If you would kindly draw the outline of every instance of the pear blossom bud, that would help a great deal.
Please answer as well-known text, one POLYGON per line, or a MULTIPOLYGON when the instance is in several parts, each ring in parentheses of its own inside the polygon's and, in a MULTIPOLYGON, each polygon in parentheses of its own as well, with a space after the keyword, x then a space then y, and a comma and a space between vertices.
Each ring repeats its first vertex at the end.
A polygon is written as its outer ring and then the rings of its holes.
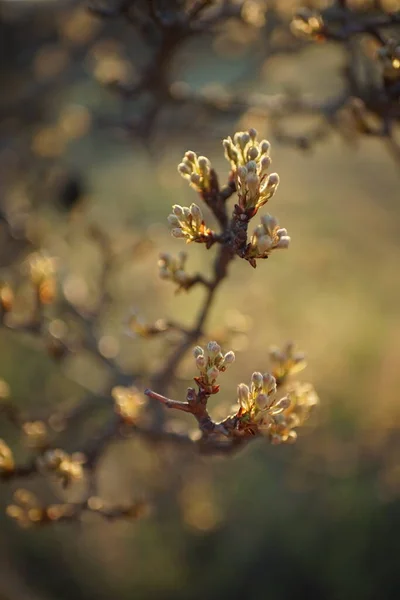
POLYGON ((196 154, 192 151, 187 151, 185 154, 185 158, 186 158, 192 163, 194 163, 196 158, 196 154))
POLYGON ((281 237, 277 245, 277 247, 281 249, 285 249, 289 247, 290 241, 291 238, 288 236, 285 236, 281 237))
POLYGON ((258 157, 259 153, 258 149, 254 146, 252 146, 247 152, 248 161, 249 160, 254 160, 258 157))
POLYGON ((181 228, 175 228, 171 230, 171 232, 172 236, 176 238, 184 238, 185 236, 181 228))
POLYGON ((204 157, 205 156, 200 156, 198 159, 198 163, 199 167, 202 172, 208 172, 206 171, 210 168, 211 164, 208 158, 204 157))
POLYGON ((202 347, 198 346, 196 346, 193 350, 194 357, 197 358, 199 356, 205 355, 202 347))
POLYGON ((275 392, 276 388, 276 379, 271 374, 267 373, 266 372, 263 376, 263 383, 265 391, 269 394, 275 392))
POLYGON ((206 364, 206 360, 204 355, 200 355, 196 357, 196 365, 199 370, 203 370, 205 368, 206 364))
POLYGON ((178 217, 174 214, 170 214, 168 217, 168 221, 170 225, 175 226, 179 226, 180 223, 178 217))
POLYGON ((200 225, 203 219, 202 211, 201 210, 199 206, 193 203, 190 207, 190 213, 194 220, 200 225))
POLYGON ((223 361, 224 365, 228 365, 233 363, 235 360, 235 355, 233 351, 228 351, 223 358, 223 361))
POLYGON ((250 391, 247 385, 243 383, 240 383, 237 388, 238 400, 240 404, 240 405, 243 409, 248 410, 249 408, 249 399, 250 391))
POLYGON ((289 397, 286 396, 282 398, 275 404, 274 409, 285 410, 290 407, 291 402, 289 397))
POLYGON ((278 185, 280 180, 279 181, 279 177, 277 173, 273 173, 268 176, 267 185, 267 187, 274 187, 278 185))
POLYGON ((220 371, 219 370, 216 366, 214 366, 207 370, 207 377, 210 382, 212 382, 216 380, 218 376, 220 371))
POLYGON ((254 141, 256 139, 257 135, 257 130, 254 128, 250 128, 248 131, 249 136, 252 141, 254 141))
POLYGON ((248 172, 256 172, 257 168, 257 164, 254 160, 250 160, 247 164, 246 167, 248 172))
POLYGON ((270 148, 270 144, 267 140, 263 140, 260 145, 260 150, 262 154, 266 154, 268 153, 270 148))
POLYGON ((179 218, 183 218, 184 214, 184 212, 182 206, 178 205, 173 205, 172 209, 175 216, 179 218))
POLYGON ((239 140, 239 144, 242 149, 243 149, 250 140, 250 136, 247 132, 243 132, 240 137, 239 140))
POLYGON ((215 357, 220 353, 221 349, 220 345, 215 341, 210 341, 207 345, 207 351, 210 356, 211 357, 215 357))
POLYGON ((255 372, 252 374, 251 381, 252 383, 256 389, 261 389, 263 382, 263 377, 261 373, 259 372, 255 372))
POLYGON ((258 395, 256 399, 256 405, 259 410, 264 410, 268 407, 269 403, 269 398, 267 394, 262 393, 258 395))
POLYGON ((191 171, 189 167, 184 163, 183 162, 178 165, 178 171, 183 175, 190 175, 191 171))
POLYGON ((201 178, 199 174, 197 173, 192 173, 190 177, 190 180, 194 185, 199 186, 201 182, 201 178))

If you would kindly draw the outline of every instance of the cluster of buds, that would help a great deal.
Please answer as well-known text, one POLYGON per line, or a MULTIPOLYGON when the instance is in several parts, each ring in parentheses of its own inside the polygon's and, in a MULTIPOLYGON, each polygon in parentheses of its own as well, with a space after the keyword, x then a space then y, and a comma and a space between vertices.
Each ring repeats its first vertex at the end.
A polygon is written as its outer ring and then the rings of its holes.
POLYGON ((15 463, 13 453, 9 446, 3 441, 5 440, 0 439, 0 474, 5 474, 12 473, 15 467, 15 463))
POLYGON ((312 9, 306 8, 300 8, 292 20, 291 27, 292 32, 297 36, 310 40, 315 40, 320 41, 324 39, 323 30, 324 32, 324 23, 320 14, 312 9))
POLYGON ((184 288, 191 280, 190 276, 185 271, 185 265, 187 258, 187 254, 184 252, 179 252, 176 258, 166 252, 160 255, 158 263, 159 271, 159 275, 162 279, 169 280, 184 288))
POLYGON ((267 171, 271 163, 269 155, 270 144, 267 140, 257 141, 257 133, 255 129, 249 129, 249 132, 237 132, 234 136, 233 140, 229 137, 223 140, 223 144, 225 151, 225 156, 230 163, 235 178, 239 201, 239 205, 243 210, 247 212, 249 217, 253 216, 275 193, 279 183, 279 176, 275 173, 268 175, 267 171))
POLYGON ((74 507, 70 504, 56 504, 45 507, 41 506, 36 496, 31 492, 25 489, 18 489, 14 494, 14 503, 8 506, 6 511, 8 516, 17 521, 20 526, 26 528, 35 525, 40 525, 53 522, 64 518, 70 518, 74 513, 74 507))
POLYGON ((280 414, 290 406, 290 399, 286 396, 279 399, 275 396, 277 388, 276 379, 269 373, 262 374, 256 371, 252 375, 250 386, 243 383, 239 384, 237 389, 239 406, 239 410, 237 414, 239 426, 239 430, 256 434, 259 430, 263 432, 268 425, 273 421, 274 417, 280 414))
POLYGON ((35 252, 30 254, 27 260, 27 264, 29 277, 32 283, 37 290, 40 301, 43 304, 49 304, 54 301, 56 294, 56 281, 55 277, 56 273, 56 260, 48 255, 44 252, 35 252))
POLYGON ((219 386, 215 383, 220 373, 225 371, 229 365, 233 363, 235 359, 235 355, 233 351, 230 351, 224 354, 221 350, 220 345, 214 341, 209 341, 205 349, 199 346, 196 346, 193 351, 197 367, 200 372, 200 376, 195 378, 195 380, 201 389, 205 391, 208 394, 213 394, 219 392, 219 386))
POLYGON ((129 387, 117 386, 112 389, 111 394, 114 400, 115 410, 125 424, 131 425, 136 423, 146 403, 146 401, 140 393, 138 389, 134 387, 129 387))
POLYGON ((173 237, 186 239, 187 243, 192 241, 199 242, 207 242, 212 234, 211 230, 207 229, 204 222, 202 212, 199 206, 194 203, 189 208, 176 205, 172 207, 173 211, 168 217, 168 221, 171 227, 171 233, 173 237))
POLYGON ((267 421, 264 426, 265 433, 269 435, 272 444, 293 443, 297 440, 297 433, 294 429, 304 424, 309 417, 313 409, 319 402, 318 397, 312 385, 307 383, 297 383, 288 393, 290 403, 288 407, 278 414, 273 415, 272 418, 267 421))
POLYGON ((287 249, 290 242, 290 238, 285 228, 280 228, 276 218, 268 214, 261 216, 261 223, 255 230, 251 238, 250 245, 248 252, 248 257, 259 258, 264 258, 268 256, 270 252, 276 249, 287 249))
POLYGON ((33 449, 42 450, 48 446, 48 429, 45 422, 38 420, 37 421, 25 422, 22 427, 23 432, 26 437, 28 446, 33 449))
POLYGON ((396 80, 400 78, 400 44, 393 39, 387 41, 385 45, 378 49, 377 55, 382 65, 383 73, 384 78, 388 80, 392 81, 396 80))
POLYGON ((83 465, 85 461, 85 457, 80 453, 74 453, 71 455, 60 449, 56 449, 54 450, 48 450, 40 459, 40 465, 43 469, 56 475, 61 481, 63 487, 66 487, 73 482, 81 480, 83 477, 83 465))
POLYGON ((201 156, 198 157, 196 153, 192 151, 188 151, 178 166, 178 170, 182 177, 188 180, 193 188, 200 193, 210 191, 212 174, 211 169, 211 164, 208 158, 201 156))
POLYGON ((305 354, 302 352, 296 352, 294 348, 294 344, 289 342, 282 350, 276 347, 271 348, 269 355, 271 364, 271 372, 279 383, 283 382, 288 376, 302 371, 306 366, 305 354))

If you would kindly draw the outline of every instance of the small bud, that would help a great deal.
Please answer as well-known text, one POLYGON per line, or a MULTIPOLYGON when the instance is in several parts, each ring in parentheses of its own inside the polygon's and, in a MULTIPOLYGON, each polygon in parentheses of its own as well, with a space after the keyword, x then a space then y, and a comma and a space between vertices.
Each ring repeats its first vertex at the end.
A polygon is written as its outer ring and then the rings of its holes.
POLYGON ((247 132, 243 132, 240 137, 239 140, 239 144, 241 148, 243 150, 250 140, 250 136, 247 132))
POLYGON ((180 222, 178 218, 175 214, 170 214, 168 217, 168 221, 171 226, 179 226, 180 222))
POLYGON ((269 187, 274 187, 278 185, 280 180, 279 181, 279 177, 277 173, 273 173, 268 176, 267 185, 269 187))
POLYGON ((256 172, 257 168, 257 164, 254 160, 250 160, 247 164, 246 167, 248 172, 256 172))
POLYGON ((274 405, 274 409, 283 410, 281 411, 288 409, 291 403, 291 402, 289 397, 286 396, 282 398, 274 405))
POLYGON ((256 405, 259 410, 264 410, 268 407, 269 403, 269 398, 267 394, 262 393, 258 395, 256 399, 256 405))
POLYGON ((259 154, 258 149, 255 147, 257 146, 251 146, 247 152, 248 161, 249 160, 256 160, 259 154))
POLYGON ((216 366, 214 366, 207 370, 207 376, 208 380, 212 383, 216 380, 218 376, 220 371, 219 370, 216 366))
POLYGON ((197 186, 199 186, 201 182, 201 178, 199 174, 197 173, 192 173, 190 177, 190 179, 191 183, 197 186))
POLYGON ((262 154, 266 154, 268 153, 270 148, 270 144, 267 140, 263 140, 260 145, 260 150, 262 154))
POLYGON ((249 410, 250 406, 249 403, 249 399, 250 391, 247 385, 243 383, 240 383, 237 388, 238 400, 240 404, 241 407, 245 410, 249 410))
POLYGON ((263 380, 264 390, 269 394, 275 392, 276 388, 276 381, 274 377, 270 374, 266 372, 263 376, 263 380))
POLYGON ((228 365, 233 363, 235 360, 235 355, 233 351, 230 351, 226 353, 223 359, 223 361, 224 365, 228 365))
POLYGON ((279 241, 277 245, 277 248, 283 249, 287 249, 289 247, 291 238, 288 236, 282 236, 279 241))
POLYGON ((199 206, 193 203, 190 207, 190 212, 193 219, 200 225, 203 219, 202 211, 201 210, 199 206))
POLYGON ((173 205, 172 210, 173 210, 173 214, 180 219, 184 216, 184 212, 182 206, 178 205, 173 205))
POLYGON ((196 365, 199 370, 203 370, 205 368, 206 364, 206 360, 204 355, 200 355, 196 357, 196 365))
POLYGON ((252 374, 251 381, 252 383, 256 389, 261 389, 263 382, 263 377, 261 373, 259 372, 255 372, 252 374))
POLYGON ((250 128, 248 131, 249 136, 252 141, 256 141, 255 140, 257 136, 257 130, 253 128, 250 128))
POLYGON ((269 156, 263 156, 263 157, 260 162, 261 174, 263 174, 267 171, 271 164, 271 160, 269 156))
POLYGON ((198 346, 196 346, 193 350, 194 357, 197 358, 199 356, 204 355, 204 352, 202 347, 198 346))
POLYGON ((207 345, 207 351, 210 356, 211 357, 215 357, 220 353, 221 349, 220 345, 215 341, 209 341, 207 345))
POLYGON ((190 175, 191 173, 191 172, 190 168, 183 162, 178 165, 178 171, 183 175, 190 175))
POLYGON ((196 154, 192 151, 187 151, 185 154, 185 158, 192 163, 194 163, 196 158, 196 154))
POLYGON ((247 174, 248 172, 246 167, 242 166, 240 168, 239 166, 237 173, 238 173, 238 177, 242 180, 246 180, 247 174))
POLYGON ((182 229, 180 228, 175 228, 171 230, 171 235, 176 238, 184 238, 185 236, 182 229))
POLYGON ((198 158, 198 162, 199 168, 202 172, 208 172, 206 171, 210 168, 211 164, 208 158, 204 157, 205 156, 201 156, 198 158))

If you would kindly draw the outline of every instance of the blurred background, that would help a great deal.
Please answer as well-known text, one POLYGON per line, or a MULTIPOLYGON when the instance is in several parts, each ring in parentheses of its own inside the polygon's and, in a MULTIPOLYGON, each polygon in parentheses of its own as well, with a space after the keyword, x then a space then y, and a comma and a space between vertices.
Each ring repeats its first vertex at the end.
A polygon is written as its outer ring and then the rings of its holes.
MULTIPOLYGON (((47 503, 61 496, 74 501, 82 492, 83 482, 63 492, 58 484, 41 477, 24 482, 0 482, 0 600, 138 598, 182 600, 210 598, 289 600, 300 597, 330 600, 391 600, 399 597, 400 462, 399 457, 400 388, 399 167, 382 139, 359 135, 344 117, 339 129, 329 128, 310 146, 303 132, 315 127, 316 113, 286 118, 285 131, 298 137, 295 144, 280 143, 278 117, 267 118, 260 95, 311 94, 322 100, 335 96, 342 83, 344 52, 341 46, 304 43, 291 35, 288 21, 298 2, 286 0, 233 2, 232 14, 201 35, 183 40, 166 67, 175 104, 146 90, 140 96, 132 91, 153 57, 151 2, 138 6, 138 12, 100 15, 80 2, 8 0, 0 4, 1 93, 0 98, 0 277, 18 287, 15 310, 22 320, 32 301, 23 284, 24 262, 31 251, 43 248, 57 258, 57 277, 67 300, 80 307, 103 307, 95 326, 102 359, 81 351, 59 360, 47 332, 42 342, 29 333, 0 328, 0 376, 9 387, 15 405, 36 416, 92 397, 92 406, 62 433, 62 447, 75 449, 103 423, 110 409, 102 396, 110 384, 115 363, 127 385, 135 372, 141 380, 160 366, 176 340, 173 334, 149 339, 124 335, 126 317, 133 309, 140 322, 151 323, 160 318, 180 320, 189 327, 202 298, 202 289, 176 295, 173 285, 158 278, 157 261, 160 252, 178 253, 183 244, 169 235, 166 218, 173 203, 188 205, 197 199, 175 169, 188 148, 208 157, 224 182, 229 174, 220 139, 251 126, 272 142, 273 169, 280 174, 281 184, 268 209, 291 234, 291 248, 260 264, 255 272, 246 261, 235 261, 213 307, 208 324, 208 339, 225 339, 238 356, 211 411, 217 419, 229 414, 238 381, 248 381, 253 371, 268 369, 268 348, 292 340, 307 353, 309 367, 301 379, 314 383, 322 404, 294 446, 271 446, 259 439, 234 457, 202 457, 172 445, 155 445, 136 437, 109 446, 96 472, 102 497, 111 502, 145 498, 151 502, 151 513, 142 519, 107 522, 90 514, 82 523, 60 523, 45 527, 21 528, 4 514, 17 487, 29 488, 47 503), (118 258, 104 278, 104 264, 111 251, 118 258), (139 33, 134 26, 142 11, 146 17, 139 33), (231 107, 232 93, 242 101, 231 107)), ((209 273, 213 251, 196 244, 188 247, 188 272, 209 273)), ((21 461, 30 451, 17 429, 5 419, 0 421, 0 433, 21 461)), ((172 397, 181 397, 193 373, 190 356, 182 364, 172 397)), ((171 430, 194 427, 192 421, 168 413, 165 417, 171 430)), ((60 325, 59 306, 48 306, 48 322, 60 325)), ((69 321, 73 339, 83 324, 69 321)), ((159 2, 160 12, 181 6, 159 2)))

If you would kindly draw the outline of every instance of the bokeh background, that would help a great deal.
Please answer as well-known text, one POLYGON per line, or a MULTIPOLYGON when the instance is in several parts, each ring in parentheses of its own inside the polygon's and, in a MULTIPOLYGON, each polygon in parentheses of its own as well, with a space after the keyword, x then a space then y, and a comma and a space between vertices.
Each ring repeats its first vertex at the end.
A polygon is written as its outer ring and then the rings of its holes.
MULTIPOLYGON (((258 439, 238 455, 222 458, 200 457, 176 447, 150 444, 135 438, 111 445, 102 460, 98 474, 102 496, 110 501, 151 498, 152 512, 141 520, 109 523, 92 516, 83 522, 21 530, 4 512, 20 482, 0 484, 0 600, 138 598, 182 600, 210 598, 289 600, 300 597, 330 600, 391 600, 399 597, 400 464, 399 460, 400 316, 399 167, 380 140, 332 134, 307 152, 273 141, 270 122, 258 111, 247 110, 237 115, 185 107, 185 111, 166 109, 146 139, 129 130, 125 123, 141 111, 106 86, 116 78, 130 82, 146 59, 146 50, 123 19, 102 20, 88 13, 80 2, 2 2, 0 10, 1 86, 0 111, 1 204, 18 215, 29 210, 31 238, 59 257, 64 279, 80 300, 89 304, 98 295, 100 254, 87 233, 88 222, 105 230, 117 246, 137 242, 137 253, 128 257, 107 283, 111 301, 99 326, 99 335, 127 373, 156 369, 174 341, 125 337, 122 322, 132 306, 148 323, 160 318, 179 318, 188 326, 201 302, 201 289, 175 296, 173 287, 157 277, 157 258, 160 251, 178 252, 183 247, 168 234, 166 218, 173 203, 188 205, 195 197, 175 169, 187 148, 208 156, 223 180, 228 174, 220 139, 252 125, 272 142, 273 168, 280 174, 281 185, 269 208, 293 238, 289 251, 279 253, 253 271, 247 263, 235 261, 215 303, 208 325, 210 340, 230 329, 230 346, 238 353, 236 362, 224 379, 220 402, 213 407, 214 416, 225 416, 235 398, 236 383, 248 380, 252 371, 267 369, 268 347, 292 340, 307 353, 309 366, 302 379, 313 382, 321 400, 321 407, 294 447, 273 447, 258 439), (79 213, 72 216, 67 201, 79 197, 79 213)), ((174 76, 204 93, 226 86, 240 93, 277 93, 292 88, 326 97, 338 90, 343 56, 340 48, 319 45, 271 58, 262 40, 269 14, 257 10, 264 2, 247 2, 251 21, 245 25, 230 21, 209 37, 185 43, 173 62, 174 76)), ((77 401, 89 390, 95 395, 107 385, 108 369, 85 356, 56 365, 30 336, 0 330, 0 377, 7 381, 19 406, 35 413, 77 401)), ((24 240, 10 239, 2 229, 1 278, 18 268, 28 249, 24 240)), ((65 434, 66 446, 93 434, 106 415, 102 402, 65 434)), ((40 478, 23 484, 44 498, 80 496, 81 487, 62 492, 58 485, 40 478)), ((212 252, 189 246, 188 270, 208 272, 212 252)), ((192 373, 190 357, 183 364, 174 392, 181 395, 192 373)), ((0 433, 23 458, 16 431, 4 421, 0 433)), ((190 426, 189 421, 167 414, 173 428, 190 426)), ((308 125, 304 117, 289 124, 296 131, 308 125)), ((296 3, 278 2, 279 10, 290 11, 296 3)))

